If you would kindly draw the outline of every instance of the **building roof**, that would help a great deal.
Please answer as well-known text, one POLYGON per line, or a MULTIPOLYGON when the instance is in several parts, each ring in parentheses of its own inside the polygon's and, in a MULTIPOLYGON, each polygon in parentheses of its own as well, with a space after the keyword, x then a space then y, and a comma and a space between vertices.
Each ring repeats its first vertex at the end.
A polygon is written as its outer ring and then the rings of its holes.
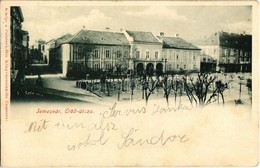
POLYGON ((198 45, 203 46, 209 46, 216 45, 229 48, 233 48, 242 49, 250 51, 252 48, 252 35, 243 34, 229 33, 221 31, 222 32, 217 32, 208 37, 203 40, 198 42, 198 45))
POLYGON ((201 61, 204 62, 203 58, 204 59, 205 58, 206 59, 210 59, 210 61, 206 60, 206 62, 215 62, 218 60, 213 57, 204 53, 200 55, 201 61))
POLYGON ((132 31, 126 30, 126 31, 129 35, 130 36, 132 37, 134 42, 138 42, 151 43, 160 43, 161 45, 161 42, 150 32, 133 31, 132 31))
POLYGON ((201 49, 197 47, 190 43, 186 41, 181 38, 177 37, 169 37, 163 36, 159 36, 157 37, 163 41, 163 48, 167 48, 182 49, 195 50, 199 50, 201 49))
POLYGON ((71 38, 64 43, 73 43, 90 44, 94 44, 111 45, 130 45, 127 39, 124 34, 125 33, 117 32, 104 31, 88 30, 82 30, 77 33, 71 38))
POLYGON ((57 47, 64 43, 65 42, 69 39, 72 38, 72 35, 69 33, 66 34, 54 40, 55 42, 55 46, 57 47))

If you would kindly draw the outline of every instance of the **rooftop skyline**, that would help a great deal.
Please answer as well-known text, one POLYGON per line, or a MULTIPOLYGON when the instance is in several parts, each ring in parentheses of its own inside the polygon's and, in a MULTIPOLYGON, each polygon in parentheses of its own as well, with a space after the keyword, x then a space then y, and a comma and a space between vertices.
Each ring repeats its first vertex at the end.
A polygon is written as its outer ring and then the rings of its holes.
POLYGON ((42 6, 21 6, 22 11, 24 16, 23 29, 29 32, 30 38, 30 45, 34 44, 34 41, 41 39, 47 41, 57 38, 68 33, 75 34, 85 27, 85 29, 98 30, 105 30, 106 27, 109 27, 111 31, 120 31, 120 29, 151 32, 158 36, 160 32, 164 32, 165 36, 173 36, 178 33, 181 38, 191 42, 200 39, 222 30, 226 32, 241 33, 245 32, 248 34, 252 34, 252 8, 249 6, 208 6, 204 7, 200 6, 166 6, 48 6, 50 7, 42 6))

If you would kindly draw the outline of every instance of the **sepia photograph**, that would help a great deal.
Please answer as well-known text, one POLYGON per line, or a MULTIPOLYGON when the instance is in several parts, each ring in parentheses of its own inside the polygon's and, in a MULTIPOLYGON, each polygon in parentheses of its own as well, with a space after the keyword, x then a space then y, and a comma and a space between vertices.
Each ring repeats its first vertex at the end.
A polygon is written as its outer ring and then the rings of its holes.
POLYGON ((256 166, 258 162, 258 111, 258 102, 259 38, 257 21, 258 3, 253 1, 229 2, 214 2, 204 1, 196 2, 153 1, 119 2, 115 1, 99 2, 95 1, 77 2, 64 1, 44 3, 4 1, 1 8, 1 40, 2 51, 1 86, 2 92, 1 99, 1 129, 2 141, 1 158, 3 166, 256 166))

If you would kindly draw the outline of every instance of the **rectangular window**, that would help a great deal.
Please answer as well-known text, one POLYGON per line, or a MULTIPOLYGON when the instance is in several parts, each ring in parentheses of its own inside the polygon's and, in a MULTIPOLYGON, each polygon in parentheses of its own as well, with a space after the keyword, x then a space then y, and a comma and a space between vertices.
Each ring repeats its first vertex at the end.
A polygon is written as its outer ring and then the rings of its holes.
POLYGON ((186 69, 186 65, 184 65, 184 69, 186 69))
POLYGON ((178 61, 179 58, 177 54, 176 58, 178 61))
POLYGON ((146 59, 149 59, 149 51, 146 51, 146 59))
POLYGON ((179 64, 177 64, 176 69, 179 69, 179 64))
POLYGON ((106 50, 105 53, 106 58, 110 58, 110 51, 108 50, 106 50))
POLYGON ((136 51, 136 58, 139 59, 140 57, 140 51, 136 51))
POLYGON ((232 57, 235 53, 234 54, 234 49, 232 49, 230 50, 230 54, 232 57))
POLYGON ((243 56, 243 52, 244 51, 240 50, 240 56, 243 56))
POLYGON ((97 50, 94 50, 94 58, 99 58, 99 50, 95 49, 97 50))
POLYGON ((111 68, 111 64, 106 64, 106 70, 110 70, 111 68))
POLYGON ((100 65, 98 64, 94 64, 94 70, 96 71, 100 69, 100 65))
POLYGON ((228 50, 226 48, 224 51, 224 55, 227 56, 228 54, 228 50))
POLYGON ((155 52, 155 59, 158 59, 158 52, 155 52))
POLYGON ((126 49, 124 52, 124 57, 128 57, 128 51, 126 49))
POLYGON ((119 50, 117 50, 116 54, 117 58, 120 58, 121 56, 121 51, 119 50))
POLYGON ((168 70, 172 71, 170 70, 172 70, 172 65, 170 63, 168 66, 168 70))

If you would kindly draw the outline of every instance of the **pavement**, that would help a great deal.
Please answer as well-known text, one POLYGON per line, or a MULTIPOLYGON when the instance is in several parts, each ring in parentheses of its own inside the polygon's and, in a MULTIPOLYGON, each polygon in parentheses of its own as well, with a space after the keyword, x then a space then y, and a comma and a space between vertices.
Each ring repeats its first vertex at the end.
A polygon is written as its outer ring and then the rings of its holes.
POLYGON ((101 100, 103 98, 101 98, 95 94, 88 92, 83 91, 77 88, 76 85, 76 80, 67 80, 62 78, 61 74, 47 74, 45 75, 41 75, 41 76, 43 83, 43 87, 35 86, 36 80, 39 76, 35 75, 26 76, 25 85, 29 91, 35 92, 43 94, 53 95, 67 98, 74 99, 82 101, 94 103, 94 104, 101 100))
MULTIPOLYGON (((35 82, 38 77, 37 75, 26 76, 26 86, 29 86, 32 91, 39 92, 45 94, 54 95, 72 99, 88 102, 95 104, 103 104, 101 105, 111 104, 110 102, 118 102, 118 92, 116 89, 112 90, 111 88, 109 96, 107 92, 104 93, 99 90, 91 92, 87 91, 84 89, 80 89, 76 87, 76 80, 70 80, 63 78, 61 74, 46 74, 41 76, 43 83, 43 87, 36 87, 35 82)), ((235 104, 235 100, 239 99, 239 89, 240 85, 239 84, 240 80, 236 77, 242 74, 235 74, 232 82, 229 86, 229 88, 224 91, 225 104, 235 104)), ((125 92, 120 91, 120 95, 119 101, 131 102, 129 101, 135 102, 146 101, 142 97, 142 92, 139 90, 135 90, 133 96, 131 96, 129 88, 127 86, 125 92)), ((251 101, 249 98, 248 91, 246 85, 246 80, 243 79, 241 87, 241 99, 244 105, 251 105, 251 101)), ((165 99, 162 88, 160 88, 159 92, 156 91, 150 96, 149 101, 163 99, 165 99)), ((182 99, 184 101, 188 101, 187 97, 184 92, 182 97, 178 96, 178 99, 182 99)), ((221 75, 217 78, 220 80, 227 80, 228 76, 221 75)), ((171 93, 169 101, 174 101, 174 93, 171 93)), ((245 79, 250 78, 250 74, 243 74, 245 79)), ((99 82, 99 80, 95 80, 95 82, 99 82)), ((91 82, 90 79, 86 81, 91 82)))

